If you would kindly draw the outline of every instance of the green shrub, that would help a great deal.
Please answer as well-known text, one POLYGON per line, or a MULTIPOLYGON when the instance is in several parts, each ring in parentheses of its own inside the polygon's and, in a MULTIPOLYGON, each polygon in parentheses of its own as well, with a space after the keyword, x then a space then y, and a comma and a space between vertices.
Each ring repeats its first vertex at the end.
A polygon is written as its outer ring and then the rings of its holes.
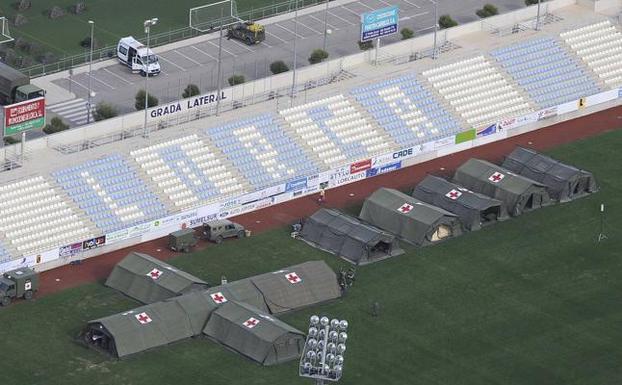
POLYGON ((284 61, 280 60, 273 62, 270 66, 270 70, 272 74, 277 74, 289 71, 289 67, 286 65, 284 61))
POLYGON ((68 125, 63 122, 61 118, 57 117, 53 117, 55 118, 52 118, 49 124, 47 124, 43 130, 46 134, 50 134, 63 131, 68 129, 69 127, 68 125))
POLYGON ((188 84, 184 90, 182 94, 182 98, 187 98, 195 96, 200 94, 200 91, 198 86, 194 84, 188 84))
MULTIPOLYGON (((95 110, 93 112, 93 117, 95 121, 99 121, 115 117, 119 114, 116 108, 110 104, 103 102, 99 102, 96 106, 95 110)), ((144 95, 143 98, 144 101, 144 95)))
POLYGON ((329 54, 325 50, 321 49, 314 49, 311 54, 308 60, 310 64, 316 64, 321 62, 327 58, 328 58, 329 54))
MULTIPOLYGON (((525 5, 528 6, 538 4, 538 0, 525 0, 525 5)), ((543 2, 547 0, 545 0, 540 1, 543 2)))
POLYGON ((235 75, 235 74, 228 78, 228 82, 230 86, 232 86, 244 83, 245 81, 245 77, 242 75, 235 75))
POLYGON ((453 27, 458 25, 459 24, 448 15, 443 15, 439 17, 439 25, 440 29, 444 29, 453 27))
POLYGON ((371 41, 359 41, 358 44, 360 50, 364 51, 369 50, 374 48, 374 46, 373 41, 369 40, 371 41))
MULTIPOLYGON (((145 108, 145 90, 140 90, 136 93, 135 100, 135 109, 138 110, 144 110, 145 108)), ((148 107, 153 107, 158 105, 158 99, 154 96, 152 94, 148 94, 148 107)))
POLYGON ((483 8, 476 11, 477 16, 481 17, 479 18, 484 18, 496 15, 498 14, 498 11, 497 7, 491 4, 485 4, 483 8))
POLYGON ((414 31, 408 28, 402 28, 400 32, 402 36, 402 40, 404 40, 409 39, 414 37, 414 31))

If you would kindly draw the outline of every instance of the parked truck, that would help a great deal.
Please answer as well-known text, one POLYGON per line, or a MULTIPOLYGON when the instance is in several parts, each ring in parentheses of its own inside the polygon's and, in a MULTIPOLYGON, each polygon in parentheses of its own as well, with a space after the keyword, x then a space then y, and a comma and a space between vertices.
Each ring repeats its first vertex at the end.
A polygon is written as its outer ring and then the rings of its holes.
POLYGON ((20 269, 9 271, 0 276, 0 306, 7 306, 11 304, 12 299, 19 298, 30 300, 39 288, 39 274, 33 270, 28 268, 20 268, 20 269))
POLYGON ((198 243, 198 239, 195 235, 195 231, 191 228, 187 228, 173 232, 174 233, 169 234, 168 243, 169 248, 173 251, 180 252, 188 252, 198 243))
POLYGON ((133 73, 139 73, 143 76, 154 76, 160 74, 160 66, 158 58, 151 49, 148 48, 131 36, 120 38, 117 48, 117 57, 120 62, 130 68, 133 73))
POLYGON ((259 24, 251 22, 240 22, 235 24, 228 27, 227 34, 227 40, 232 38, 240 40, 244 42, 248 45, 258 44, 265 39, 265 27, 259 24))
POLYGON ((0 103, 4 105, 16 103, 45 96, 45 91, 37 86, 30 84, 30 78, 25 74, 5 64, 0 62, 0 103))

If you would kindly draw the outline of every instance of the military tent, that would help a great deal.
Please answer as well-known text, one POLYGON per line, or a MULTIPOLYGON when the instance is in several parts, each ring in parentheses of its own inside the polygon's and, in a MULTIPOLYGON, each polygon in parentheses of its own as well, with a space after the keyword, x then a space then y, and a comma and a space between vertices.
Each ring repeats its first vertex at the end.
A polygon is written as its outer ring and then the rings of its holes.
POLYGON ((262 293, 269 311, 273 314, 278 314, 336 299, 342 296, 336 273, 323 261, 309 261, 280 270, 256 276, 249 278, 252 282, 262 293))
POLYGON ((518 216, 525 212, 550 204, 550 199, 545 187, 540 183, 516 174, 508 170, 489 162, 477 159, 470 159, 458 168, 454 175, 454 182, 458 183, 471 190, 499 200, 503 203, 508 213, 513 216, 518 216))
POLYGON ((300 234, 300 238, 311 245, 341 257, 350 262, 363 265, 403 253, 395 236, 376 227, 362 222, 358 219, 349 216, 333 209, 320 209, 305 221, 300 234))
POLYGON ((210 288, 208 291, 209 294, 220 293, 227 301, 234 300, 240 302, 246 303, 264 312, 269 312, 264 295, 255 285, 252 281, 252 277, 250 278, 246 278, 210 288))
POLYGON ((497 221, 507 219, 508 215, 502 202, 484 195, 470 191, 462 186, 452 183, 442 178, 429 175, 417 185, 412 192, 412 196, 422 201, 444 209, 458 216, 464 227, 470 231, 477 230, 486 225, 491 224, 497 221))
POLYGON ((539 153, 533 150, 521 147, 517 147, 510 155, 506 157, 502 165, 503 167, 520 175, 531 179, 545 185, 551 198, 557 201, 566 202, 586 195, 597 191, 598 189, 594 178, 591 173, 561 162, 539 153))
POLYGON ((204 333, 211 338, 229 348, 265 366, 282 363, 299 358, 304 346, 305 340, 304 334, 300 331, 247 304, 231 301, 220 307, 212 313, 204 329, 204 333))
POLYGON ((86 329, 83 333, 83 339, 89 346, 106 352, 120 358, 201 334, 209 316, 219 305, 214 303, 207 293, 197 291, 174 298, 140 307, 136 309, 94 320, 88 322, 86 329))
POLYGON ((457 216, 445 210, 423 202, 394 189, 380 188, 365 200, 359 216, 363 220, 396 235, 401 239, 415 245, 424 246, 459 235, 463 232, 457 216))
POLYGON ((203 290, 209 286, 206 282, 146 254, 132 252, 116 265, 107 280, 105 285, 117 290, 143 303, 153 303, 195 290, 203 290))

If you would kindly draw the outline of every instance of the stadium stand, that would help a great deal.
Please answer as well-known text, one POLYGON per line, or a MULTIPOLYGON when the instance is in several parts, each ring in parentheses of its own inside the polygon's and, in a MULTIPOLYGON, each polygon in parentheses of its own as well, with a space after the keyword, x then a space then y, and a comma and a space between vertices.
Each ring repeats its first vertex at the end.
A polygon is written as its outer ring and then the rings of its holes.
POLYGON ((72 167, 57 171, 52 174, 67 193, 104 233, 115 231, 165 216, 167 212, 165 207, 119 154, 113 154, 72 167))
POLYGON ((619 30, 608 21, 607 20, 569 31, 560 34, 560 36, 589 67, 610 87, 616 87, 622 85, 622 35, 619 30))
POLYGON ((373 127, 343 95, 337 95, 280 111, 281 115, 300 139, 300 143, 305 143, 327 166, 337 166, 352 160, 356 160, 387 151, 394 147, 391 143, 391 139, 383 132, 373 127))
POLYGON ((351 93, 356 99, 392 137, 402 147, 410 146, 445 137, 452 135, 460 131, 460 125, 435 99, 432 94, 418 83, 415 75, 408 75, 402 77, 391 79, 378 83, 353 89, 351 93))
POLYGON ((92 238, 93 236, 87 224, 83 222, 67 203, 41 175, 5 185, 0 187, 0 230, 16 250, 23 254, 40 250, 46 250, 52 247, 73 242, 78 239, 92 238))
POLYGON ((505 117, 519 115, 530 110, 530 106, 518 91, 482 56, 460 61, 423 72, 423 74, 462 116, 468 123, 474 126, 482 126, 486 124, 505 117))
POLYGON ((589 75, 582 69, 577 61, 562 49, 554 39, 547 37, 527 41, 495 50, 490 53, 503 67, 528 93, 531 98, 542 108, 546 108, 600 92, 599 87, 591 80, 589 75))
POLYGON ((272 186, 278 182, 306 175, 317 171, 318 167, 307 159, 302 149, 290 138, 284 134, 283 130, 271 115, 265 114, 253 118, 234 122, 223 126, 218 126, 207 129, 206 132, 214 142, 256 189, 272 186))
POLYGON ((203 140, 202 141, 196 134, 167 141, 131 152, 130 154, 141 168, 173 203, 178 208, 183 208, 215 200, 227 196, 244 192, 244 186, 236 177, 223 160, 218 157, 203 140))

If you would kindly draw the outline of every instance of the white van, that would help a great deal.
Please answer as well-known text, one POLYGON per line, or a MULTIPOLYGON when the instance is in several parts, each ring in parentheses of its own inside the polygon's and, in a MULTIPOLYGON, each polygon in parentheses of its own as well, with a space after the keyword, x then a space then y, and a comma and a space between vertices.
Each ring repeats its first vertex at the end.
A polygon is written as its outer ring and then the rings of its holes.
POLYGON ((120 39, 117 48, 117 57, 121 63, 128 66, 133 73, 140 73, 143 77, 147 74, 150 76, 158 75, 160 72, 160 65, 157 57, 150 48, 149 49, 131 36, 120 39))

